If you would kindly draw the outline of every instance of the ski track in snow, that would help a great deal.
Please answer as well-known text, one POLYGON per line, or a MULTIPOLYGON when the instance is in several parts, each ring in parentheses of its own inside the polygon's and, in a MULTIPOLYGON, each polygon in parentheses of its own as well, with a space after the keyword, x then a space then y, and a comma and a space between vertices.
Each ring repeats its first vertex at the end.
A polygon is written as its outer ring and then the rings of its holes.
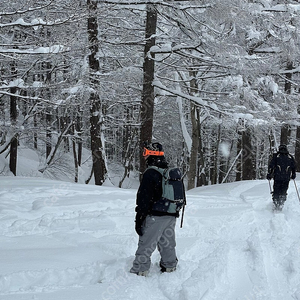
POLYGON ((177 272, 160 275, 158 263, 160 258, 156 250, 152 257, 152 266, 148 278, 140 277, 128 272, 132 263, 138 240, 134 230, 135 190, 125 190, 109 187, 95 187, 28 178, 9 179, 0 177, 0 300, 31 299, 60 299, 119 300, 123 299, 188 300, 285 300, 300 299, 300 206, 295 191, 291 185, 286 205, 281 213, 273 213, 268 185, 266 181, 250 181, 197 188, 187 193, 188 206, 186 208, 183 229, 179 228, 180 219, 176 227, 177 241, 177 253, 179 261, 177 272))

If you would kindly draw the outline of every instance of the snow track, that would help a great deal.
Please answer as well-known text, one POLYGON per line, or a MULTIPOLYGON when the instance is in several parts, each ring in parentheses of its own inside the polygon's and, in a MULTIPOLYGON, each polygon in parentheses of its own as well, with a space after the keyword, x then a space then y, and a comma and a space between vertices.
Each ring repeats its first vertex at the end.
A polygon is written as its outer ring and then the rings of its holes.
POLYGON ((198 188, 188 192, 187 196, 188 204, 182 229, 177 225, 177 254, 179 261, 177 272, 167 274, 160 274, 158 263, 160 258, 157 251, 153 253, 151 270, 148 277, 139 277, 128 272, 132 263, 137 244, 137 237, 134 231, 134 222, 135 190, 124 190, 108 187, 96 187, 55 182, 47 180, 18 178, 0 178, 0 300, 56 299, 69 300, 131 300, 221 300, 289 300, 300 299, 300 206, 296 194, 291 187, 286 205, 281 213, 274 214, 271 210, 271 201, 267 181, 250 181, 198 188))

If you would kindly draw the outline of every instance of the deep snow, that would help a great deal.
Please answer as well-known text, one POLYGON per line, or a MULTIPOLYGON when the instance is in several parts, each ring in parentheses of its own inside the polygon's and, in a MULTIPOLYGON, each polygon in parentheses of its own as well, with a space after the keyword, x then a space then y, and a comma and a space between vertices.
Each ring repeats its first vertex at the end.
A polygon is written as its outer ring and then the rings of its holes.
POLYGON ((231 300, 270 299, 283 300, 300 299, 300 205, 293 182, 290 183, 288 199, 282 213, 272 214, 269 186, 267 180, 239 182, 198 188, 187 192, 188 205, 186 209, 183 228, 179 228, 179 219, 176 226, 177 240, 178 270, 169 274, 160 274, 158 266, 159 255, 156 250, 152 257, 153 264, 148 278, 140 277, 129 273, 137 245, 138 238, 134 230, 134 211, 136 190, 69 183, 40 178, 18 177, 7 177, 1 176, 0 183, 0 300, 30 299, 41 300, 59 299, 64 300, 93 300, 116 299, 195 300, 204 299, 231 300))

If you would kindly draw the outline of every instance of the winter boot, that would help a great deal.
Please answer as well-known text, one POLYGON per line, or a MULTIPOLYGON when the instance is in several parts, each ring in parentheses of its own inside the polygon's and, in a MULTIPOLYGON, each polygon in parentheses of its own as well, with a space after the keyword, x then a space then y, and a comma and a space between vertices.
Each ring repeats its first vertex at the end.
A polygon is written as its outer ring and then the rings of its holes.
POLYGON ((139 276, 142 276, 147 277, 147 276, 149 273, 148 269, 147 271, 140 271, 136 274, 139 276))
POLYGON ((148 273, 149 275, 149 270, 143 271, 138 271, 136 272, 132 270, 130 270, 130 273, 135 274, 139 276, 143 276, 147 277, 148 273))
POLYGON ((286 195, 278 195, 275 199, 275 196, 273 200, 274 205, 273 210, 276 211, 282 211, 284 204, 286 200, 286 195))
POLYGON ((164 273, 166 273, 164 272, 170 273, 176 270, 176 267, 167 268, 165 267, 160 263, 161 272, 164 273))

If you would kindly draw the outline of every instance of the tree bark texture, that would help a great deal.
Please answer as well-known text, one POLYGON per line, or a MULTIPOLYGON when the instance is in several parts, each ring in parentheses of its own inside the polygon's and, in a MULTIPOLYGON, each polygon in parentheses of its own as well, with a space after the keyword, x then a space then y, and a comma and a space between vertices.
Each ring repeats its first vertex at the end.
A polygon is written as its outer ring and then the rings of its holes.
POLYGON ((96 72, 99 71, 99 62, 96 56, 98 52, 98 47, 99 43, 98 38, 98 24, 96 15, 97 9, 97 1, 87 0, 88 10, 89 8, 88 26, 88 30, 89 48, 90 52, 89 56, 90 82, 90 87, 92 91, 90 94, 90 123, 91 145, 93 168, 94 177, 96 185, 102 185, 105 180, 106 170, 104 158, 104 151, 101 138, 101 125, 102 105, 101 100, 97 91, 97 86, 98 82, 96 76, 96 72))
MULTIPOLYGON (((17 162, 18 134, 15 134, 15 132, 13 132, 14 135, 11 141, 10 146, 10 158, 9 167, 11 172, 16 176, 17 172, 17 162)), ((10 98, 10 119, 12 127, 16 130, 17 116, 17 88, 15 87, 11 87, 10 90, 11 95, 10 98)), ((15 77, 17 73, 16 66, 17 65, 13 62, 11 65, 11 74, 15 77)))
MULTIPOLYGON (((11 172, 16 176, 17 172, 17 160, 18 140, 18 135, 15 135, 12 139, 10 145, 10 158, 9 167, 11 172)), ((11 95, 10 98, 10 113, 11 123, 14 128, 16 127, 17 113, 17 97, 13 95, 11 95)), ((11 94, 12 94, 16 94, 17 90, 17 88, 13 87, 10 90, 11 94)))
POLYGON ((199 108, 195 103, 191 102, 191 112, 192 134, 192 144, 189 162, 188 181, 188 189, 191 189, 196 187, 197 178, 198 174, 198 153, 200 137, 200 123, 199 108))
POLYGON ((146 22, 145 35, 146 41, 144 49, 143 77, 143 85, 142 98, 140 110, 140 121, 141 125, 140 132, 140 173, 142 174, 145 170, 146 166, 144 158, 142 152, 144 142, 151 142, 152 140, 153 123, 154 101, 155 96, 154 93, 154 88, 152 84, 154 77, 154 72, 155 64, 153 59, 155 54, 150 55, 150 51, 151 47, 155 45, 155 38, 157 23, 157 12, 155 6, 151 4, 147 4, 147 11, 146 22))

